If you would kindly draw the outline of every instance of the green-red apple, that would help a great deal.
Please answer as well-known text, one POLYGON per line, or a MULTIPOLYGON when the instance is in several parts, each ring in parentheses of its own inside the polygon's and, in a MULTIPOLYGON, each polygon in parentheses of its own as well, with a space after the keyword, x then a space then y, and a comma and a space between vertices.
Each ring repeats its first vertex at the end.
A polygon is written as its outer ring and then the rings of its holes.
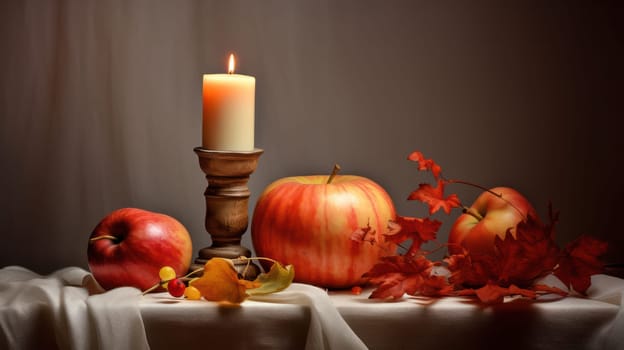
POLYGON ((518 223, 526 219, 528 214, 537 220, 537 216, 535 210, 527 199, 516 190, 506 187, 498 187, 490 190, 495 193, 500 194, 502 199, 485 190, 466 212, 458 217, 450 231, 448 242, 448 249, 450 254, 459 254, 464 249, 473 254, 489 254, 494 252, 495 235, 504 238, 508 229, 515 236, 515 228, 518 223))

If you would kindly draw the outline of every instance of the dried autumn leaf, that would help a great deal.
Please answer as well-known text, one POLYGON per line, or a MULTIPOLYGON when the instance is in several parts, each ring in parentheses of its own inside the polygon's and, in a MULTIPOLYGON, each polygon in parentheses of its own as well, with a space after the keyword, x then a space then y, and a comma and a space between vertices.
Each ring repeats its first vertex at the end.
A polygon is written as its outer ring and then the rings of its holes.
POLYGON ((374 244, 376 243, 375 236, 376 231, 370 226, 369 222, 366 227, 361 227, 355 230, 350 236, 351 240, 358 242, 369 242, 370 244, 374 244))
POLYGON ((437 187, 433 187, 429 184, 424 183, 419 185, 418 189, 414 191, 408 196, 408 200, 418 200, 426 203, 429 207, 429 214, 432 215, 440 209, 443 209, 445 213, 449 214, 451 209, 457 207, 461 206, 460 200, 456 194, 452 194, 445 198, 444 197, 444 191, 445 181, 440 179, 439 178, 437 187))
POLYGON ((423 284, 420 289, 419 294, 423 296, 435 297, 444 296, 449 296, 453 294, 454 288, 448 282, 447 278, 443 276, 437 275, 431 275, 425 279, 423 284))
POLYGON ((557 294, 561 296, 567 296, 568 294, 569 293, 559 288, 552 286, 545 285, 541 284, 536 284, 532 286, 532 290, 536 291, 537 292, 543 292, 548 293, 557 294))
POLYGON ((418 162, 419 166, 419 170, 430 170, 436 180, 438 179, 442 170, 440 166, 431 159, 426 159, 423 154, 419 151, 414 151, 408 156, 408 160, 414 161, 418 162))
POLYGON ((404 294, 413 295, 418 295, 422 291, 425 286, 426 281, 431 277, 432 262, 422 256, 413 257, 401 256, 389 256, 381 258, 380 262, 373 266, 373 268, 362 277, 369 278, 370 283, 378 287, 371 293, 370 298, 379 299, 396 299, 401 298, 404 294))
POLYGON ((486 284, 486 285, 476 290, 475 289, 475 294, 479 299, 481 301, 488 304, 499 303, 503 303, 504 297, 507 293, 507 289, 499 286, 495 284, 486 284))
POLYGON ((516 284, 522 286, 531 286, 536 279, 544 276, 552 272, 558 261, 559 257, 559 249, 554 241, 552 232, 554 228, 554 222, 548 225, 544 225, 529 215, 526 221, 520 222, 516 227, 516 236, 514 238, 509 229, 503 240, 499 236, 495 236, 496 256, 500 270, 497 281, 501 285, 506 286, 510 284, 516 284))
POLYGON ((467 288, 479 288, 485 285, 489 281, 498 279, 499 269, 499 264, 494 255, 488 254, 470 254, 467 251, 463 254, 457 254, 449 256, 445 261, 450 272, 449 281, 452 284, 458 289, 467 288))
POLYGON ((263 295, 278 292, 287 288, 292 283, 295 273, 294 267, 291 264, 284 267, 278 262, 274 262, 269 271, 269 272, 260 274, 254 282, 260 286, 252 289, 247 289, 246 293, 251 296, 254 295, 263 295))
POLYGON ((519 295, 533 299, 537 296, 536 292, 528 289, 520 288, 512 284, 508 287, 502 287, 498 285, 489 283, 483 287, 476 290, 475 293, 481 302, 488 304, 502 303, 505 296, 510 296, 519 295))
POLYGON ((584 295, 591 283, 591 276, 603 272, 603 265, 599 258, 607 251, 607 243, 592 237, 583 235, 567 245, 559 263, 559 267, 555 272, 555 276, 559 278, 566 286, 570 286, 576 291, 584 295))
POLYGON ((205 265, 203 275, 196 279, 192 280, 189 284, 198 289, 203 297, 208 301, 226 302, 238 304, 244 301, 248 297, 246 289, 257 286, 252 282, 243 280, 239 280, 237 273, 231 261, 223 258, 211 258, 205 265))
POLYGON ((421 245, 425 242, 436 239, 437 232, 442 223, 438 220, 434 220, 402 216, 397 215, 396 219, 388 223, 389 232, 383 236, 388 240, 394 243, 399 244, 408 240, 412 240, 410 247, 406 255, 415 255, 420 249, 421 245))

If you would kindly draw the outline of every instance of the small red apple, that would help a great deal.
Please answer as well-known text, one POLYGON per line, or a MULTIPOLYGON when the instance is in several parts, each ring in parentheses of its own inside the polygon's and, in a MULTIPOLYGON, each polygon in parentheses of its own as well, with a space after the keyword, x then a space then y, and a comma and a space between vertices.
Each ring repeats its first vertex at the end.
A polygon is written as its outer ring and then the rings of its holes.
POLYGON ((495 193, 500 194, 502 199, 487 191, 483 192, 475 201, 466 213, 459 216, 450 231, 448 242, 448 250, 450 254, 460 254, 464 248, 470 253, 485 254, 492 254, 494 250, 495 235, 504 238, 508 228, 515 237, 515 228, 518 223, 526 219, 527 214, 538 220, 535 210, 527 199, 514 189, 506 187, 498 187, 490 190, 495 193))
POLYGON ((190 236, 185 227, 176 219, 167 215, 135 208, 122 208, 112 212, 101 220, 94 229, 90 236, 88 247, 88 261, 89 267, 94 277, 105 290, 123 286, 130 286, 145 290, 159 282, 159 269, 164 266, 171 266, 178 276, 187 274, 192 255, 192 244, 190 236))
POLYGON ((370 270, 378 260, 380 256, 393 254, 397 248, 392 244, 384 241, 383 234, 386 230, 388 221, 395 218, 395 209, 390 197, 381 186, 369 179, 360 176, 340 175, 330 177, 333 181, 324 175, 281 178, 269 185, 258 199, 254 212, 251 229, 253 244, 257 255, 269 257, 286 264, 293 264, 295 271, 295 281, 331 288, 346 288, 362 282, 362 275, 370 270), (355 231, 370 225, 370 238, 374 238, 377 243, 357 242, 350 238, 355 231))

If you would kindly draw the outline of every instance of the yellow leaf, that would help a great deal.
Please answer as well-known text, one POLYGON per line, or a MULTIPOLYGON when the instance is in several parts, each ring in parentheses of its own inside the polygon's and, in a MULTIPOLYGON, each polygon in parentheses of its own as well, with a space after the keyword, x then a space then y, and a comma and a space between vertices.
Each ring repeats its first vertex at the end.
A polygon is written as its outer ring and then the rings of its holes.
POLYGON ((219 258, 212 258, 206 263, 202 276, 189 282, 189 284, 198 289, 203 297, 207 300, 221 302, 226 302, 239 304, 245 300, 248 296, 246 292, 247 288, 251 287, 249 281, 239 280, 235 269, 230 260, 219 258))
POLYGON ((274 262, 268 273, 263 273, 258 276, 254 282, 260 285, 259 287, 246 290, 247 295, 263 295, 278 292, 288 287, 292 283, 294 276, 294 268, 291 264, 284 267, 277 262, 274 262))

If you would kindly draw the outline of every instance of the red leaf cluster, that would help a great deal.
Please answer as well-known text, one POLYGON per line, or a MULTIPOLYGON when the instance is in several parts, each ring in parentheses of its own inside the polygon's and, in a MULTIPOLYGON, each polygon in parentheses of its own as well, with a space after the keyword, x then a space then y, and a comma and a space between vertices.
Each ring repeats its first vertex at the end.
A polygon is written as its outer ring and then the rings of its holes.
POLYGON ((449 282, 457 290, 466 290, 462 295, 471 294, 473 290, 476 296, 485 303, 501 302, 505 296, 520 295, 531 298, 535 298, 538 292, 555 292, 559 294, 567 293, 556 288, 549 289, 542 286, 535 290, 535 281, 553 272, 560 262, 560 251, 553 239, 552 232, 552 225, 543 225, 537 220, 529 216, 527 221, 519 223, 516 228, 516 238, 512 235, 509 229, 504 238, 495 237, 495 249, 493 254, 473 254, 466 252, 462 254, 452 255, 446 259, 450 273, 449 282))
MULTIPOLYGON (((607 244, 589 236, 583 236, 567 245, 565 249, 560 249, 555 242, 555 225, 559 216, 550 210, 548 223, 543 225, 538 218, 529 217, 515 227, 515 238, 509 229, 503 238, 496 236, 494 254, 473 254, 467 251, 446 257, 442 262, 431 262, 420 249, 422 243, 435 240, 441 225, 440 221, 424 218, 399 216, 389 224, 385 239, 400 245, 411 240, 405 254, 383 257, 365 276, 376 288, 369 297, 383 299, 396 299, 405 295, 440 296, 457 295, 461 296, 474 295, 485 303, 500 303, 507 296, 520 296, 535 299, 539 294, 548 293, 567 295, 567 291, 554 287, 536 284, 537 280, 552 273, 572 290, 584 294, 590 286, 590 276, 604 271, 599 257, 606 252, 607 244), (444 265, 448 270, 448 276, 433 274, 435 265, 444 265)), ((427 184, 420 184, 418 189, 412 192, 408 199, 421 201, 429 206, 430 216, 442 208, 448 215, 452 208, 462 207, 456 194, 444 195, 445 184, 469 182, 445 180, 441 175, 442 168, 432 160, 425 158, 421 152, 415 151, 407 159, 419 162, 419 170, 431 171, 437 183, 437 188, 427 184)), ((367 241, 367 227, 354 232, 352 239, 367 241)))
POLYGON ((408 200, 418 200, 424 202, 429 206, 429 215, 436 213, 439 209, 443 209, 446 214, 449 214, 452 208, 462 207, 457 194, 452 194, 446 197, 444 195, 444 189, 445 185, 448 181, 441 177, 442 170, 440 166, 431 159, 426 159, 420 151, 415 151, 407 157, 409 160, 418 162, 419 166, 418 169, 422 171, 431 171, 437 183, 436 187, 431 186, 430 184, 424 183, 420 184, 418 189, 414 191, 408 196, 408 200))
POLYGON ((445 280, 443 276, 436 276, 431 273, 434 264, 423 256, 414 257, 403 255, 382 257, 380 262, 364 275, 365 278, 369 278, 369 282, 378 286, 371 294, 370 298, 386 299, 396 299, 401 298, 404 294, 413 295, 434 296, 450 294, 452 288, 445 280))
POLYGON ((421 245, 425 242, 437 239, 436 238, 437 232, 442 223, 436 220, 432 220, 428 218, 421 218, 397 216, 395 221, 390 221, 388 225, 389 232, 384 235, 384 238, 396 244, 400 244, 407 241, 411 240, 411 244, 406 254, 408 256, 415 256, 420 250, 421 245))

